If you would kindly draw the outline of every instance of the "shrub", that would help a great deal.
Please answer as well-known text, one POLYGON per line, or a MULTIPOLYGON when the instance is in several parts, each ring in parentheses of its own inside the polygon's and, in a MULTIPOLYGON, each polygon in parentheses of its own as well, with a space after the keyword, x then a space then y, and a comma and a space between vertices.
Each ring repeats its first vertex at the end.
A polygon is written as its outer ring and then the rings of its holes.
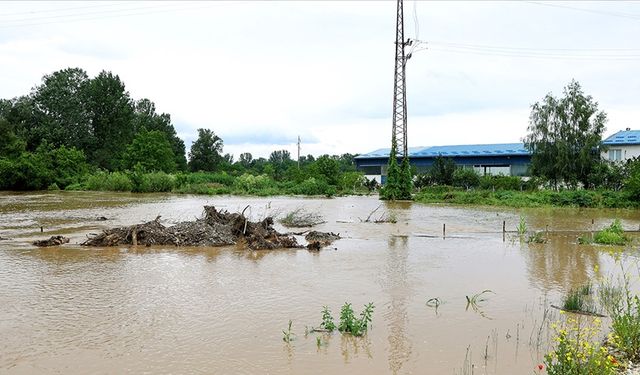
POLYGON ((144 174, 142 182, 139 192, 170 192, 175 186, 175 178, 171 175, 167 174, 163 172, 156 172, 152 173, 144 174))
POLYGON ((513 176, 508 176, 498 175, 496 176, 482 176, 480 179, 480 186, 482 189, 493 190, 521 190, 523 185, 521 177, 513 176))
POLYGON ((125 191, 129 192, 133 190, 134 186, 129 177, 125 173, 119 172, 112 172, 100 171, 89 176, 84 184, 88 190, 99 191, 125 191))
POLYGON ((260 175, 256 176, 246 173, 236 178, 233 184, 234 188, 242 192, 247 193, 255 193, 258 191, 271 187, 276 183, 266 175, 260 175))
POLYGON ((594 236, 594 242, 599 244, 612 245, 625 245, 629 239, 624 235, 624 231, 621 224, 620 220, 616 219, 610 226, 598 232, 594 236))
POLYGON ((459 168, 454 171, 453 176, 453 186, 463 187, 467 189, 479 186, 480 182, 480 178, 479 174, 472 169, 464 168, 459 168))

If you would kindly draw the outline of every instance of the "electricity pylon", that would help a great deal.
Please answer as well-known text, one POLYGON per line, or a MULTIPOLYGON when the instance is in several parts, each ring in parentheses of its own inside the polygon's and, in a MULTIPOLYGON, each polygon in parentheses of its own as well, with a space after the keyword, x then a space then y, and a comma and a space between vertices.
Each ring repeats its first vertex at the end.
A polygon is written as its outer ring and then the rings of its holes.
POLYGON ((395 60, 394 83, 393 108, 392 131, 392 137, 395 137, 397 149, 396 150, 397 154, 408 158, 407 131, 407 114, 406 91, 406 62, 412 55, 405 55, 405 48, 412 45, 411 39, 404 40, 403 0, 397 0, 397 7, 396 38, 395 45, 396 55, 395 60))

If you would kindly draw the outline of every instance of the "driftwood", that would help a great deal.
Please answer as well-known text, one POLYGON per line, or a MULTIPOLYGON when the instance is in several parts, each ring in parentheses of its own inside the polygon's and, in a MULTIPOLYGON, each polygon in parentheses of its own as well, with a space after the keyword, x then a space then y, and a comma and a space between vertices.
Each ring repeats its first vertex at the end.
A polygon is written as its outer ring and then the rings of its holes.
POLYGON ((319 250, 323 247, 328 246, 336 240, 340 239, 340 235, 330 232, 311 231, 305 236, 305 240, 308 242, 307 249, 312 250, 319 250))
POLYGON ((159 221, 159 217, 152 221, 142 224, 105 230, 104 232, 88 239, 81 244, 85 246, 154 245, 194 246, 222 246, 243 243, 252 250, 287 248, 301 248, 295 238, 278 232, 273 227, 273 219, 268 217, 259 222, 251 222, 241 213, 230 213, 226 211, 218 210, 213 206, 204 206, 204 217, 195 221, 183 222, 170 227, 163 226, 159 221))
POLYGON ((69 238, 59 235, 56 236, 53 236, 48 239, 44 240, 38 240, 33 242, 32 244, 36 246, 41 247, 59 246, 66 243, 70 242, 69 238))
POLYGON ((561 307, 554 305, 550 305, 550 307, 569 313, 577 314, 581 315, 592 316, 603 318, 605 318, 608 316, 594 312, 585 311, 577 310, 567 310, 561 307))

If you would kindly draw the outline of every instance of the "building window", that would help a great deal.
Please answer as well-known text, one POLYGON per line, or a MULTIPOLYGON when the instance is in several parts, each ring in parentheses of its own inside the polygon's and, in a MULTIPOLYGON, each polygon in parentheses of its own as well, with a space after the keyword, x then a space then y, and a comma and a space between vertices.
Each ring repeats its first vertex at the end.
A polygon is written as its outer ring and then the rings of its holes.
POLYGON ((622 159, 622 150, 620 149, 613 149, 609 150, 609 160, 612 161, 621 161, 622 159))

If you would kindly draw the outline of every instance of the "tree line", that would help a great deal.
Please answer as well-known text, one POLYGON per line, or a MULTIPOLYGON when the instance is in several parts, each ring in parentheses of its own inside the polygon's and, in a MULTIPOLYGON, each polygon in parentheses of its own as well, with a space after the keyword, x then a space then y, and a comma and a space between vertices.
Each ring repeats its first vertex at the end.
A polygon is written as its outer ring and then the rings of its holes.
POLYGON ((361 174, 356 173, 352 154, 315 157, 311 155, 303 156, 295 162, 287 150, 274 150, 268 158, 253 158, 252 153, 241 153, 236 161, 232 154, 223 154, 223 140, 210 129, 197 129, 198 137, 191 145, 187 161, 184 141, 178 137, 169 113, 159 113, 151 99, 133 99, 119 76, 105 70, 90 78, 85 70, 78 68, 67 68, 43 76, 41 83, 32 88, 28 94, 10 99, 0 99, 0 189, 23 190, 43 189, 51 186, 62 188, 86 184, 90 175, 105 176, 110 173, 125 175, 134 188, 140 174, 157 172, 172 174, 192 172, 224 173, 231 176, 252 175, 263 175, 275 182, 290 181, 301 183, 311 178, 335 189, 346 182, 359 187, 363 180, 361 174))

